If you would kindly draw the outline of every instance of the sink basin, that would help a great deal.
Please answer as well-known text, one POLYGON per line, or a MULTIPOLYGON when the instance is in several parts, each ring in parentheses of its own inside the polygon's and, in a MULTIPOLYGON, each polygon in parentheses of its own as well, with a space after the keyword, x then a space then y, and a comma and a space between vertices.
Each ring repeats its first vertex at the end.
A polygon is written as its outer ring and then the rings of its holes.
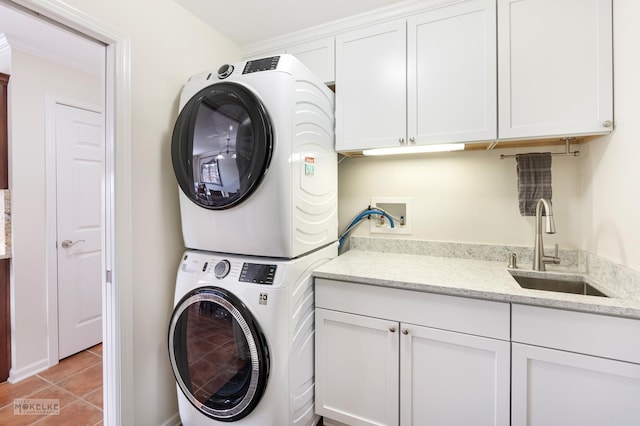
POLYGON ((609 297, 585 281, 582 277, 572 276, 563 277, 553 276, 548 276, 544 277, 540 276, 517 275, 512 273, 513 277, 522 288, 557 292, 575 294, 605 297, 609 297))

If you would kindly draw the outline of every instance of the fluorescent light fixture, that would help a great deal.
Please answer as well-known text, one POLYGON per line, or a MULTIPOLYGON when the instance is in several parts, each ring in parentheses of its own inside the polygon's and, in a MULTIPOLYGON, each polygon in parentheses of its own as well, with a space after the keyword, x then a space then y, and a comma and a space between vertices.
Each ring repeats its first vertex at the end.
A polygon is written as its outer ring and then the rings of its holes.
POLYGON ((464 150, 466 144, 460 143, 454 143, 450 144, 417 145, 415 145, 398 147, 363 150, 362 154, 366 156, 394 155, 399 154, 409 154, 422 153, 443 152, 464 150))

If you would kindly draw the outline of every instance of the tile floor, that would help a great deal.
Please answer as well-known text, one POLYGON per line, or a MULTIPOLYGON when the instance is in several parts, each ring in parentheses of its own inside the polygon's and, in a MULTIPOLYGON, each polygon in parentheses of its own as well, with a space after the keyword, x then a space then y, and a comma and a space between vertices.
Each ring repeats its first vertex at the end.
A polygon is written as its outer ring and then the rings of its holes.
POLYGON ((100 344, 60 361, 60 363, 45 371, 15 384, 11 384, 7 382, 0 384, 0 425, 61 425, 90 426, 103 424, 102 383, 102 345, 100 344), (51 399, 59 401, 59 414, 41 415, 22 415, 14 413, 14 403, 15 399, 51 399))

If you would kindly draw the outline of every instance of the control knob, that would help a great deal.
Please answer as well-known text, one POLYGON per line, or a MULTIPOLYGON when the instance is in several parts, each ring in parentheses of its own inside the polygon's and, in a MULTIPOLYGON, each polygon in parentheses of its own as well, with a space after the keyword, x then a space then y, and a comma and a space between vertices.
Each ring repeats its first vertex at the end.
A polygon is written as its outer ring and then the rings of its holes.
POLYGON ((221 66, 218 70, 218 78, 220 79, 224 79, 228 77, 232 73, 234 69, 233 65, 226 64, 221 66))
POLYGON ((227 276, 230 270, 230 262, 227 260, 222 260, 216 264, 214 268, 214 274, 216 278, 221 279, 227 276))

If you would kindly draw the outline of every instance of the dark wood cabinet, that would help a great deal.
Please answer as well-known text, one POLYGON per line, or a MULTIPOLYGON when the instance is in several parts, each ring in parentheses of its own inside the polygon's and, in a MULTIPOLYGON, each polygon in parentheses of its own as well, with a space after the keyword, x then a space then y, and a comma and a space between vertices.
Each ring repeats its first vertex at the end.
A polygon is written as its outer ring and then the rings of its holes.
MULTIPOLYGON (((10 259, 0 259, 0 382, 4 382, 8 377, 11 364, 10 308, 10 283, 9 279, 10 265, 10 259)), ((8 189, 8 153, 7 92, 9 79, 9 75, 0 73, 0 189, 8 189)), ((4 218, 0 218, 0 223, 4 224, 4 218)), ((0 228, 0 232, 4 232, 4 228, 0 228)))

